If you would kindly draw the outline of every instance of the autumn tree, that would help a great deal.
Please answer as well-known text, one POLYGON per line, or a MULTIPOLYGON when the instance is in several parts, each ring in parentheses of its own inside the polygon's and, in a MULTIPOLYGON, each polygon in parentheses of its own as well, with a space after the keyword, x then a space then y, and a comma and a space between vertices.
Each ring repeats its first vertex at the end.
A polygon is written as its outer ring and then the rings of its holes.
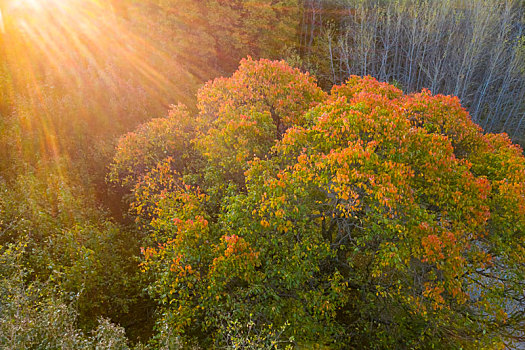
MULTIPOLYGON (((524 323, 523 314, 525 205, 525 159, 520 148, 512 144, 506 135, 483 134, 455 97, 433 95, 428 91, 407 95, 392 85, 354 76, 326 96, 317 88, 312 78, 279 62, 246 60, 231 78, 215 80, 199 92, 200 111, 194 118, 197 132, 155 136, 179 146, 191 138, 186 149, 168 149, 162 159, 140 174, 126 173, 135 183, 133 208, 149 208, 146 218, 150 228, 149 245, 143 248, 142 269, 152 279, 149 289, 162 310, 158 323, 161 336, 207 347, 219 347, 258 334, 259 347, 271 338, 275 345, 387 348, 403 347, 490 348, 511 344, 524 323), (179 166, 180 154, 198 153, 197 168, 179 166), (218 183, 224 189, 217 195, 218 183), (281 130, 276 116, 284 123, 281 130)), ((115 157, 114 173, 119 175, 119 159, 134 152, 141 133, 124 137, 115 157)), ((171 116, 185 124, 188 114, 176 113, 171 116)))

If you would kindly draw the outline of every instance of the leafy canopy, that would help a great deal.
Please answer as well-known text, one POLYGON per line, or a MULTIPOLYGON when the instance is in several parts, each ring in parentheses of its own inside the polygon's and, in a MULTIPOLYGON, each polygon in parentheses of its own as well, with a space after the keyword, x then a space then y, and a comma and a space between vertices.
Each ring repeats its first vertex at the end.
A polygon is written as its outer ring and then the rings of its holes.
POLYGON ((278 340, 272 331, 272 345, 324 345, 336 348, 360 347, 463 348, 497 347, 509 342, 523 324, 523 301, 525 250, 525 159, 520 148, 512 144, 506 135, 483 134, 455 97, 432 95, 429 91, 408 95, 393 86, 370 78, 353 77, 327 95, 317 87, 313 78, 280 62, 245 60, 231 78, 221 78, 207 84, 198 94, 200 112, 192 118, 177 107, 166 120, 156 120, 121 139, 112 170, 116 183, 134 183, 132 206, 139 218, 151 226, 150 245, 143 248, 142 270, 151 277, 150 291, 161 307, 160 328, 204 347, 231 345, 232 340, 257 334, 262 347, 268 327, 280 330, 278 340), (171 125, 163 130, 154 126, 163 124, 171 125), (193 127, 185 128, 191 118, 193 127), (140 146, 151 137, 147 147, 140 146))

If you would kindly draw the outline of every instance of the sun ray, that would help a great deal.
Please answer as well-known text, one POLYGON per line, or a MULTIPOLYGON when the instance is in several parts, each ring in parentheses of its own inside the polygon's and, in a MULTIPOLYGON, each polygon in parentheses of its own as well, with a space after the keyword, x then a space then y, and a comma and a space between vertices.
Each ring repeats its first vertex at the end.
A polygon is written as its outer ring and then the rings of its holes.
MULTIPOLYGON (((157 113, 166 113, 169 105, 181 102, 192 105, 196 86, 213 75, 207 67, 199 66, 189 52, 174 54, 177 50, 167 49, 147 30, 157 25, 151 18, 141 13, 139 4, 134 8, 133 21, 125 20, 115 15, 109 1, 85 0, 8 0, 4 7, 0 7, 0 38, 3 42, 3 48, 15 99, 24 99, 23 110, 18 111, 21 138, 33 137, 35 141, 19 140, 19 147, 24 158, 35 154, 52 159, 68 157, 74 135, 67 139, 67 128, 80 129, 82 133, 88 133, 90 138, 96 139, 111 131, 122 133, 136 126, 122 111, 112 111, 110 100, 114 98, 125 98, 130 85, 136 89, 142 90, 148 104, 163 107, 156 109, 157 113), (60 110, 60 104, 57 100, 75 104, 77 108, 60 110), (68 118, 76 118, 74 125, 64 124, 68 118), (123 121, 114 121, 115 117, 123 121), (115 127, 119 123, 123 126, 115 127)), ((138 121, 136 115, 134 123, 159 115, 151 115, 155 109, 145 107, 138 121)), ((129 100, 127 105, 119 104, 124 109, 133 110, 140 101, 129 100)))

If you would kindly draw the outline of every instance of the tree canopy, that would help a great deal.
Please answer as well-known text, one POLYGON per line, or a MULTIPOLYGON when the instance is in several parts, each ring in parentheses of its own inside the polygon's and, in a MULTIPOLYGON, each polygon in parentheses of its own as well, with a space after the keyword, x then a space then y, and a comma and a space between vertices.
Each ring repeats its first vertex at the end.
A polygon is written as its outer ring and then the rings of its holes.
POLYGON ((525 156, 505 135, 484 134, 454 96, 432 95, 428 90, 408 95, 393 86, 368 77, 353 77, 327 94, 320 91, 312 77, 281 62, 246 59, 231 78, 220 78, 206 85, 198 94, 199 111, 191 118, 179 105, 166 120, 155 120, 122 138, 111 170, 116 183, 134 183, 132 205, 138 218, 150 228, 149 245, 143 248, 142 270, 150 277, 149 291, 162 307, 159 328, 164 335, 205 347, 237 344, 312 345, 340 348, 356 347, 385 348, 461 348, 499 347, 511 341, 523 325, 525 234, 525 156), (120 161, 133 153, 134 166, 120 161), (148 148, 141 145, 145 137, 150 139, 148 148))

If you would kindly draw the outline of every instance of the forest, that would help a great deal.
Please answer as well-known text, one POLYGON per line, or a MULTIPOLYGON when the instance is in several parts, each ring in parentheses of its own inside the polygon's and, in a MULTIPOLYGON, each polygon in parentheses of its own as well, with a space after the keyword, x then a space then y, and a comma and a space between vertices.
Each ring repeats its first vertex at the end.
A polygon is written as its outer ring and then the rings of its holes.
POLYGON ((525 2, 515 0, 0 0, 0 349, 145 350, 204 349, 522 349, 525 345, 525 30, 525 2))

